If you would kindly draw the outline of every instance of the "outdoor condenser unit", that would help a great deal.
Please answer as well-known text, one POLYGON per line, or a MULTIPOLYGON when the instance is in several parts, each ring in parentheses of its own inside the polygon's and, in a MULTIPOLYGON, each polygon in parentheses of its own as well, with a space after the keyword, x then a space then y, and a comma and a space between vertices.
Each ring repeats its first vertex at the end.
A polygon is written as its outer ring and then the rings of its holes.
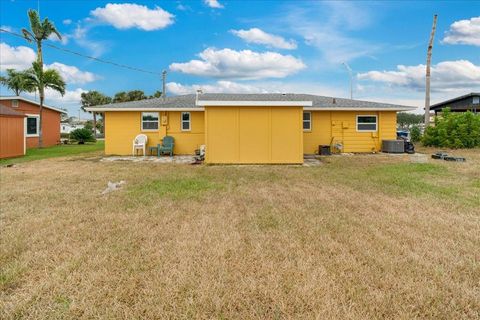
POLYGON ((404 140, 382 140, 382 152, 391 153, 404 153, 404 140))

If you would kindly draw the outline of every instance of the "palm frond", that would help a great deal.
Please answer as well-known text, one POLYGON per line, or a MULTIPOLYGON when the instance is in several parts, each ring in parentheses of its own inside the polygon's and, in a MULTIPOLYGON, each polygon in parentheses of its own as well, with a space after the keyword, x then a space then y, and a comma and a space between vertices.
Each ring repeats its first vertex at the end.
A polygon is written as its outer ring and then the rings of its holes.
POLYGON ((43 31, 42 25, 37 11, 35 10, 29 9, 28 14, 31 30, 36 40, 41 39, 42 39, 43 31))
POLYGON ((24 37, 28 42, 32 42, 35 37, 34 36, 31 32, 24 28, 23 27, 22 32, 24 37))
POLYGON ((43 39, 47 39, 52 33, 56 35, 60 41, 62 39, 61 35, 58 31, 53 23, 46 18, 42 23, 42 27, 44 32, 43 39))
POLYGON ((46 88, 50 88, 58 92, 63 96, 65 94, 65 90, 66 84, 62 77, 58 71, 54 69, 48 69, 44 71, 43 80, 44 84, 46 88))

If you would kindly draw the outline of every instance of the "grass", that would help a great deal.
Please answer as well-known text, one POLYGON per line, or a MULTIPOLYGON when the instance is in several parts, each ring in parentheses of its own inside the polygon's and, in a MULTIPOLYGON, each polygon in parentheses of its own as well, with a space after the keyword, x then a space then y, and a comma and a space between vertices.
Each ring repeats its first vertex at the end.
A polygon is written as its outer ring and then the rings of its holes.
POLYGON ((76 144, 68 145, 58 145, 49 147, 41 148, 33 148, 27 149, 25 156, 16 158, 4 159, 0 159, 0 166, 4 165, 20 163, 43 159, 60 157, 71 156, 87 153, 102 151, 104 148, 104 141, 100 140, 94 143, 87 143, 83 145, 76 144))
POLYGON ((389 318, 472 319, 480 317, 480 183, 480 150, 459 150, 451 152, 467 157, 466 164, 431 160, 425 164, 409 163, 409 156, 388 156, 378 155, 326 157, 319 167, 277 166, 206 166, 94 161, 91 156, 49 159, 22 163, 12 168, 1 167, 0 284, 0 318, 5 319, 177 318, 182 319, 313 319, 345 318, 378 319, 389 318), (127 181, 121 190, 101 196, 107 181, 127 181))

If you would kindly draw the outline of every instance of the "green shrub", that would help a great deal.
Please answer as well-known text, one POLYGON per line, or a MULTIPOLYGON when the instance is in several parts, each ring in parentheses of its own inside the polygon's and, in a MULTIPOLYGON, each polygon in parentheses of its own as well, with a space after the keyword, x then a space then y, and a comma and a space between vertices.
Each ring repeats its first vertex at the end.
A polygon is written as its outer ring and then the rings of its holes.
POLYGON ((78 141, 79 144, 83 144, 86 142, 94 142, 95 140, 93 136, 93 134, 91 130, 84 128, 80 128, 82 129, 77 129, 73 130, 70 134, 70 138, 75 140, 78 141))
POLYGON ((412 126, 410 130, 411 141, 414 142, 419 142, 421 140, 422 136, 420 128, 417 126, 412 126))
POLYGON ((422 141, 425 146, 443 147, 452 148, 472 148, 480 146, 480 115, 471 112, 457 113, 452 113, 449 108, 447 108, 442 110, 442 116, 435 118, 435 125, 426 128, 422 141))

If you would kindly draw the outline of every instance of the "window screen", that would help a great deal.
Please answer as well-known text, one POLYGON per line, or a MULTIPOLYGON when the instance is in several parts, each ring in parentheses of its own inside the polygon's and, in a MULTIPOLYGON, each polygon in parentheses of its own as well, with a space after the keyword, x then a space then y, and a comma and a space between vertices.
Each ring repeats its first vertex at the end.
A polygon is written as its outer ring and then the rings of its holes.
POLYGON ((357 131, 377 131, 377 117, 375 116, 357 116, 357 131))
POLYGON ((303 112, 303 129, 306 130, 311 130, 311 112, 303 112))
POLYGON ((38 122, 39 118, 37 117, 27 117, 26 121, 27 131, 27 135, 38 135, 38 122))
POLYGON ((145 112, 143 113, 142 114, 142 130, 158 130, 159 126, 159 114, 156 112, 145 112))
POLYGON ((190 112, 182 112, 181 119, 181 129, 184 131, 189 131, 191 127, 190 124, 190 112))

